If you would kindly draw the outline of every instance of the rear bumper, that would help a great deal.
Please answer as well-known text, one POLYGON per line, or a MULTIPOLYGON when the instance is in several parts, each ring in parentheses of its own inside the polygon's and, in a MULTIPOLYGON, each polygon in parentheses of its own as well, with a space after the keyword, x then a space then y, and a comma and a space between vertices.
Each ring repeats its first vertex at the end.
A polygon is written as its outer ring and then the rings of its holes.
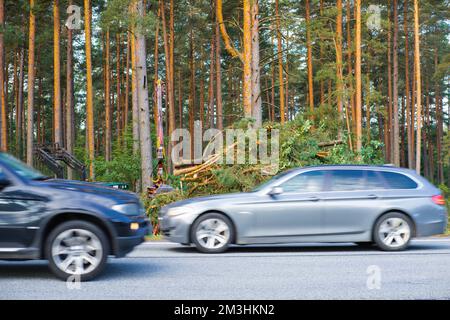
POLYGON ((427 221, 423 221, 418 223, 416 221, 416 236, 419 237, 431 236, 446 233, 448 224, 448 214, 445 208, 439 208, 438 214, 435 215, 427 221))

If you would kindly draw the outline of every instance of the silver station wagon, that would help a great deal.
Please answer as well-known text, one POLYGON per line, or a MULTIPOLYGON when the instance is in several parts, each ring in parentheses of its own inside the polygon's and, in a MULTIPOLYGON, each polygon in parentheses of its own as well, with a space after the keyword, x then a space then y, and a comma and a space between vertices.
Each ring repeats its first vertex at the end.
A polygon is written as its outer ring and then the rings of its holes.
POLYGON ((199 251, 207 253, 223 253, 230 245, 295 243, 306 242, 352 242, 362 245, 376 244, 382 250, 395 251, 407 249, 412 237, 430 236, 444 233, 447 227, 448 217, 444 199, 439 189, 411 170, 385 166, 326 166, 299 168, 282 173, 250 192, 195 198, 173 203, 161 209, 159 217, 162 232, 169 240, 187 245, 194 244, 199 251))

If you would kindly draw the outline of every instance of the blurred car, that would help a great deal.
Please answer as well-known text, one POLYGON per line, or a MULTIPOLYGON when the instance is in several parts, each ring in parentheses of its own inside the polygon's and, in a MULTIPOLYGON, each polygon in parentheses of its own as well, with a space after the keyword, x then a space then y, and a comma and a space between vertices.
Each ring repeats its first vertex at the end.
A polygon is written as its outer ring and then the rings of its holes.
POLYGON ((159 219, 162 232, 169 240, 183 244, 194 244, 199 251, 207 253, 217 253, 225 251, 230 245, 294 243, 305 242, 353 242, 363 245, 375 244, 382 250, 394 251, 406 249, 412 237, 428 236, 445 233, 448 217, 444 199, 439 189, 411 170, 385 166, 352 166, 327 166, 300 168, 284 172, 250 192, 194 198, 174 203, 160 209, 159 219))
POLYGON ((59 277, 65 280, 75 275, 82 281, 92 279, 103 270, 109 254, 122 258, 136 246, 144 241, 144 236, 151 232, 151 226, 145 216, 145 211, 138 197, 133 193, 85 182, 54 179, 50 179, 8 154, 0 152, 0 260, 19 260, 42 259, 48 260, 50 269, 59 277))

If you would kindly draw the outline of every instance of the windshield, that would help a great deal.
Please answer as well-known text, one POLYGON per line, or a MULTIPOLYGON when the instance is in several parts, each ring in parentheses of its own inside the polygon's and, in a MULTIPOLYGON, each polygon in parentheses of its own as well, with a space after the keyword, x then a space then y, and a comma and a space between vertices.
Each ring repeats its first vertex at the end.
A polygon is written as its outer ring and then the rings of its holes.
POLYGON ((28 166, 24 163, 12 156, 8 154, 4 153, 0 153, 0 160, 6 164, 10 170, 11 170, 21 177, 27 179, 33 180, 37 180, 45 178, 45 176, 36 170, 28 166))
POLYGON ((275 176, 271 179, 263 183, 252 190, 252 192, 257 192, 263 189, 267 186, 291 173, 292 173, 293 170, 289 170, 284 172, 283 172, 275 176))

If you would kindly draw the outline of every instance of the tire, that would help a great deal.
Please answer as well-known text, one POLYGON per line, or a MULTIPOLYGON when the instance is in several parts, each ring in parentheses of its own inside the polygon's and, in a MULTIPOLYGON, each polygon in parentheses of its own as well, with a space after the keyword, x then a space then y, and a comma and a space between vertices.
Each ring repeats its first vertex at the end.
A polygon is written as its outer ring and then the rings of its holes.
POLYGON ((202 216, 195 221, 191 229, 191 238, 198 251, 205 253, 221 253, 226 251, 234 239, 235 233, 232 222, 224 215, 217 213, 209 213, 202 216))
POLYGON ((59 278, 66 281, 87 281, 91 280, 100 274, 103 270, 106 264, 110 248, 108 239, 104 232, 94 224, 80 220, 76 220, 63 223, 55 227, 49 235, 45 243, 45 256, 49 263, 49 267, 54 274, 59 278))
POLYGON ((409 217, 401 213, 393 212, 384 215, 378 219, 374 227, 373 238, 378 248, 384 251, 400 251, 404 250, 408 247, 413 234, 414 227, 413 223, 409 217))

